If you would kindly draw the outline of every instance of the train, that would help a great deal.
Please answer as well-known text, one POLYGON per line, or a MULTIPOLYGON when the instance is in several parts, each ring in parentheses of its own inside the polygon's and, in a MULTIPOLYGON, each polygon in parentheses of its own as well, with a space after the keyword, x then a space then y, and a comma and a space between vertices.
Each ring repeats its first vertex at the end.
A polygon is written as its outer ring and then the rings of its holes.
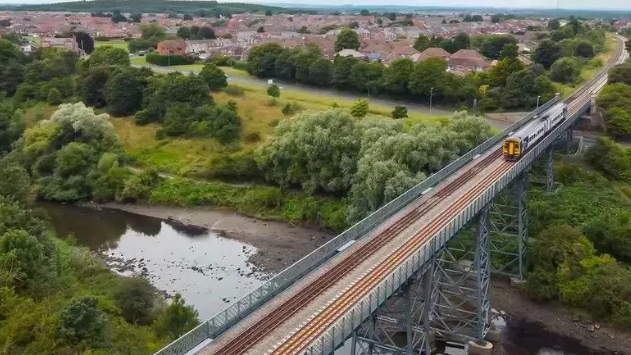
POLYGON ((543 112, 538 114, 528 123, 515 132, 511 132, 502 144, 502 153, 506 160, 511 161, 518 161, 523 155, 549 132, 555 127, 566 119, 567 113, 567 104, 563 102, 558 102, 543 112))

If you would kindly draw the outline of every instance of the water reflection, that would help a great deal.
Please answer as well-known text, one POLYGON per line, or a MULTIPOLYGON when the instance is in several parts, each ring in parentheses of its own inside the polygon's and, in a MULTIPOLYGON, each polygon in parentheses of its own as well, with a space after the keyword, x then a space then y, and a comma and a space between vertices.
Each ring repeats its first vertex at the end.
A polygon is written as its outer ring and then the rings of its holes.
POLYGON ((172 294, 179 291, 189 303, 195 305, 202 319, 210 317, 261 284, 262 275, 257 275, 246 259, 257 251, 253 246, 235 240, 224 238, 201 228, 189 228, 174 222, 112 210, 102 210, 54 204, 43 204, 60 238, 73 235, 79 244, 100 252, 111 259, 121 258, 129 261, 124 266, 134 267, 135 273, 143 273, 157 288, 172 294))

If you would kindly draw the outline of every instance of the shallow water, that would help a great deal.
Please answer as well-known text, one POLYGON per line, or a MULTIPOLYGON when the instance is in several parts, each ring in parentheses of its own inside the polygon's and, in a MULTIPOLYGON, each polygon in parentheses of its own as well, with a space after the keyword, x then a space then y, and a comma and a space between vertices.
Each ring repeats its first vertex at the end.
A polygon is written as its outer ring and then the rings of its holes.
MULTIPOLYGON (((185 228, 160 219, 114 210, 98 210, 89 208, 56 204, 43 203, 39 206, 46 210, 60 238, 73 235, 78 244, 105 255, 110 261, 121 259, 134 261, 114 263, 113 270, 125 274, 139 273, 148 278, 155 287, 170 294, 181 293, 187 302, 195 306, 201 319, 207 319, 264 282, 270 275, 257 273, 247 261, 249 256, 256 252, 256 248, 246 243, 222 237, 212 232, 194 228, 185 228)), ((576 341, 559 337, 545 331, 541 325, 530 323, 515 323, 509 321, 506 325, 503 344, 505 353, 511 355, 582 355, 591 354, 576 341)), ((350 341, 335 354, 350 355, 350 341)), ((444 354, 459 355, 464 353, 455 349, 448 349, 444 354)))
POLYGON ((142 273, 157 288, 171 294, 178 292, 184 296, 186 302, 195 306, 201 319, 207 319, 228 305, 263 283, 266 275, 256 273, 247 261, 248 257, 257 251, 254 247, 239 241, 222 237, 212 232, 182 228, 159 219, 110 210, 99 211, 88 208, 50 204, 41 204, 50 215, 58 234, 62 237, 73 235, 78 244, 108 256, 109 261, 120 258, 134 261, 119 263, 112 268, 122 274, 142 273))

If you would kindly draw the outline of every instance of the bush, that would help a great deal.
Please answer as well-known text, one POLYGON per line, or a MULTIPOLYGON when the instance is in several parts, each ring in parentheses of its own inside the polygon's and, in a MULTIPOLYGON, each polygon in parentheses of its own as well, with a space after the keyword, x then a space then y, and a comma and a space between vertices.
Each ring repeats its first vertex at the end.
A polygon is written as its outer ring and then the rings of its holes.
POLYGON ((61 94, 57 88, 51 88, 48 94, 47 101, 50 105, 58 105, 62 103, 62 101, 61 94))
POLYGON ((224 92, 229 95, 232 96, 240 97, 244 96, 244 91, 241 87, 234 85, 228 85, 228 86, 224 88, 224 92))
POLYGON ((579 73, 580 69, 579 63, 576 59, 572 58, 565 57, 553 62, 555 63, 551 66, 550 73, 551 78, 555 81, 563 83, 570 83, 575 81, 579 73))
POLYGON ((186 56, 187 57, 176 55, 171 55, 163 56, 156 52, 151 52, 146 55, 146 59, 147 63, 148 63, 160 66, 172 66, 183 65, 194 64, 195 60, 194 58, 186 56))
POLYGON ((190 173, 189 176, 196 178, 211 179, 217 179, 231 181, 245 181, 260 180, 262 173, 259 169, 254 159, 252 152, 248 151, 244 151, 231 154, 223 155, 212 158, 207 164, 208 166, 198 171, 190 173))
POLYGON ((261 140, 260 133, 258 132, 250 132, 245 138, 246 142, 252 143, 257 142, 261 140))
POLYGON ((147 280, 139 277, 132 278, 124 278, 114 296, 117 306, 121 309, 122 314, 126 321, 132 324, 149 325, 152 321, 152 313, 154 305, 154 301, 155 293, 153 288, 147 280))
POLYGON ((353 117, 360 118, 364 117, 368 114, 369 110, 369 105, 368 101, 364 99, 359 99, 351 108, 351 114, 353 117))

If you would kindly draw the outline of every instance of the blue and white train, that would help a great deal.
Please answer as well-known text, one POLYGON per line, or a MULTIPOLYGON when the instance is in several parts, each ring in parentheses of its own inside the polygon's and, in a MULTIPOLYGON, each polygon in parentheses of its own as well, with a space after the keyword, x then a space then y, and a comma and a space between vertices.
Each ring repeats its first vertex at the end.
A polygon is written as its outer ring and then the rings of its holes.
POLYGON ((502 152, 507 161, 517 161, 532 147, 556 126, 565 120, 567 113, 567 104, 560 102, 555 104, 545 111, 537 115, 528 123, 515 132, 511 133, 505 140, 502 148, 502 152))

